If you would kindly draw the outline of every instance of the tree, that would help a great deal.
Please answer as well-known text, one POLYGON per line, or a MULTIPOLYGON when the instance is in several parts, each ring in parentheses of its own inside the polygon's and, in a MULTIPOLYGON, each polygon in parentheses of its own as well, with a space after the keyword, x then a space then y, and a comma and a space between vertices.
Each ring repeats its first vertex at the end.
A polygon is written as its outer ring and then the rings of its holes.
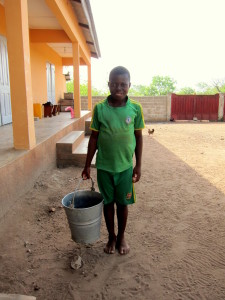
POLYGON ((131 86, 131 88, 129 90, 129 95, 136 96, 148 96, 149 94, 149 88, 148 86, 140 85, 133 85, 135 86, 131 86))
POLYGON ((208 83, 203 82, 199 82, 196 86, 197 87, 196 91, 197 89, 196 93, 202 95, 209 95, 218 93, 218 92, 215 87, 212 87, 214 86, 208 84, 208 83))
POLYGON ((201 94, 210 95, 216 94, 220 92, 223 93, 225 93, 225 84, 224 80, 214 80, 210 85, 204 82, 201 82, 197 84, 197 94, 201 94))
MULTIPOLYGON (((87 82, 80 84, 80 95, 83 96, 87 96, 88 94, 88 89, 87 82)), ((92 96, 106 96, 107 94, 107 92, 105 91, 101 91, 93 87, 92 88, 92 96)), ((74 90, 74 83, 73 81, 73 80, 66 83, 67 91, 68 92, 72 92, 73 94, 74 90)))
POLYGON ((152 83, 150 84, 149 91, 149 95, 156 96, 162 95, 166 95, 175 91, 176 87, 176 81, 168 76, 154 76, 152 79, 152 83))
POLYGON ((217 79, 212 82, 213 87, 217 90, 218 93, 224 93, 225 91, 225 81, 223 80, 221 80, 217 79))
POLYGON ((196 93, 194 89, 190 87, 184 87, 178 91, 177 94, 180 95, 191 95, 196 93))
POLYGON ((71 91, 71 94, 74 90, 74 84, 73 80, 71 81, 66 82, 66 84, 67 92, 70 93, 71 91))

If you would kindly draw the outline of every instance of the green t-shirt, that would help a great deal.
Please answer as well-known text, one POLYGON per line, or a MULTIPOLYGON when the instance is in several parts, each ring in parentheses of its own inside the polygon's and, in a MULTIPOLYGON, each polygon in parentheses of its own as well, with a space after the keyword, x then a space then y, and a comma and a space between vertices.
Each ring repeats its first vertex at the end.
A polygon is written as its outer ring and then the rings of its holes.
POLYGON ((113 107, 109 105, 108 98, 96 104, 93 110, 92 121, 90 126, 90 130, 99 131, 99 133, 97 145, 98 149, 96 161, 96 168, 112 172, 122 172, 129 168, 133 165, 133 157, 136 145, 136 141, 134 133, 134 130, 140 130, 145 127, 142 107, 140 103, 128 98, 125 106, 119 107, 113 107))

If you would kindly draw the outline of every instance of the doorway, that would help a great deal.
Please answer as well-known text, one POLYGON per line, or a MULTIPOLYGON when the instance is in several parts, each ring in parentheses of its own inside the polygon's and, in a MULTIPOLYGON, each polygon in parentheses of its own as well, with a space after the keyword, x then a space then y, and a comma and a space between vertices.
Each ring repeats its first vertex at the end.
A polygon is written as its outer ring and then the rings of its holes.
POLYGON ((9 71, 8 64, 8 59, 7 42, 6 38, 0 35, 0 126, 10 123, 12 123, 12 113, 11 106, 10 87, 9 71))
POLYGON ((53 103, 51 104, 55 104, 55 65, 48 63, 46 64, 47 78, 47 101, 53 103))

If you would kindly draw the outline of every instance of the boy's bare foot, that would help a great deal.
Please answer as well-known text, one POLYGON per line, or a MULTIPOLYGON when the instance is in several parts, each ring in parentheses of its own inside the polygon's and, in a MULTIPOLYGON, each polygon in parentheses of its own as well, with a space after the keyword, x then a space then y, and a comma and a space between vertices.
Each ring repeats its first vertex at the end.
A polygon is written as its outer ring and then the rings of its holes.
POLYGON ((124 255, 129 253, 130 249, 129 245, 126 243, 128 242, 126 242, 124 237, 120 238, 117 237, 117 240, 116 247, 118 250, 119 254, 124 255))
POLYGON ((116 243, 116 236, 113 238, 109 238, 108 242, 105 247, 104 250, 105 253, 109 254, 113 254, 115 253, 116 243))

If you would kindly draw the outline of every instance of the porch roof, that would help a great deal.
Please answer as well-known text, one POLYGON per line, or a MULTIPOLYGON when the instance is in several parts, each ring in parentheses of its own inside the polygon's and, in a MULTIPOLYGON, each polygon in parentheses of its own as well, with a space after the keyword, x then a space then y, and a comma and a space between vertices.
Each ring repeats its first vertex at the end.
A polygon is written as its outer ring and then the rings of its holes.
POLYGON ((91 56, 97 58, 101 57, 99 45, 93 17, 91 8, 89 0, 70 0, 71 3, 73 7, 75 15, 77 16, 79 24, 81 27, 87 43, 91 52, 91 56))
MULTIPOLYGON (((71 7, 76 18, 80 28, 83 34, 88 48, 92 57, 97 58, 101 57, 99 45, 92 12, 90 2, 89 0, 69 0, 71 7)), ((29 28, 33 29, 63 30, 56 17, 47 4, 45 0, 27 0, 28 6, 28 12, 29 28)), ((72 43, 62 43, 58 44, 52 43, 48 43, 49 46, 62 57, 72 57, 72 43)), ((0 4, 4 5, 5 0, 0 0, 0 4)))

